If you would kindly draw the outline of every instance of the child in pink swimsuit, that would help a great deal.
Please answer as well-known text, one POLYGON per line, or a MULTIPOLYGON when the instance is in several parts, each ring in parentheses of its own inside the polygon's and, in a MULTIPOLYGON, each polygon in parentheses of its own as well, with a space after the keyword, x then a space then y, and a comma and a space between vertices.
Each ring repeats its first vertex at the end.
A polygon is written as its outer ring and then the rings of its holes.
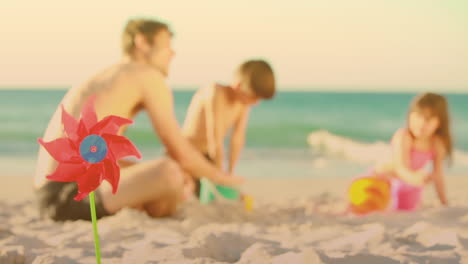
MULTIPOLYGON (((415 210, 420 203, 423 189, 423 186, 417 185, 408 184, 404 181, 394 176, 391 180, 391 188, 392 198, 391 209, 400 210, 415 210)), ((411 170, 416 171, 423 169, 425 170, 425 172, 431 173, 432 168, 431 164, 434 162, 435 154, 433 150, 427 151, 422 151, 415 149, 411 149, 410 156, 410 166, 411 170)))
MULTIPOLYGON (((448 105, 445 97, 432 93, 424 93, 414 98, 410 106, 407 119, 407 126, 397 131, 393 136, 391 144, 392 150, 392 158, 389 163, 374 169, 370 175, 364 177, 376 176, 389 180, 391 197, 388 209, 393 210, 412 210, 418 207, 421 200, 422 192, 424 185, 434 182, 436 188, 437 194, 441 204, 446 205, 448 204, 443 173, 443 161, 451 158, 452 150, 452 140, 450 131, 448 105)), ((371 200, 372 193, 367 194, 365 189, 364 194, 371 200)))
POLYGON ((385 170, 377 171, 377 173, 390 177, 392 189, 392 208, 398 210, 412 210, 417 207, 421 199, 422 192, 424 185, 433 182, 436 188, 437 194, 441 204, 447 205, 447 201, 443 171, 443 161, 451 157, 452 151, 452 140, 450 130, 448 105, 445 97, 437 94, 429 93, 418 95, 412 102, 408 113, 407 122, 407 127, 399 130, 393 135, 392 144, 393 155, 391 165, 385 170))

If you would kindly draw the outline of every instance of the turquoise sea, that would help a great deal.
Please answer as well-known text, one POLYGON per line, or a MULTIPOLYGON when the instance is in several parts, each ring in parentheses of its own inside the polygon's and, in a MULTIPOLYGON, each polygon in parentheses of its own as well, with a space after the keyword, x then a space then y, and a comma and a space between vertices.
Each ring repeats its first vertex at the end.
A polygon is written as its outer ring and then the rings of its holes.
MULTIPOLYGON (((242 156, 238 172, 255 176, 283 177, 333 175, 339 176, 356 174, 369 164, 356 164, 345 156, 329 156, 321 150, 311 148, 307 142, 307 136, 315 131, 326 131, 341 138, 347 138, 353 141, 370 144, 377 141, 388 141, 396 129, 404 125, 407 108, 414 94, 410 93, 349 93, 327 92, 280 92, 273 100, 260 103, 252 111, 247 134, 247 144, 242 156), (326 159, 328 165, 315 168, 312 162, 318 158, 326 159)), ((36 139, 42 135, 53 112, 66 91, 58 90, 30 89, 32 90, 0 90, 0 165, 10 173, 20 172, 28 174, 33 171, 33 161, 38 149, 36 139), (15 160, 29 162, 13 164, 15 160)), ((468 153, 468 94, 445 94, 449 100, 455 147, 461 154, 468 153)), ((129 128, 127 136, 140 148, 147 160, 156 157, 161 153, 162 148, 144 111, 137 116, 135 124, 129 128)), ((193 92, 175 90, 175 109, 178 120, 182 123, 193 92)), ((464 162, 457 163, 456 159, 453 170, 460 172, 465 168, 464 162)))

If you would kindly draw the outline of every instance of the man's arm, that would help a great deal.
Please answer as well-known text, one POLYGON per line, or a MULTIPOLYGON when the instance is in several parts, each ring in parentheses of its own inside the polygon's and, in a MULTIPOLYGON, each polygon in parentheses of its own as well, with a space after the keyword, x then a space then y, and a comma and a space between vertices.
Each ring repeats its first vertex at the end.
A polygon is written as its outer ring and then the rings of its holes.
POLYGON ((239 177, 230 177, 209 163, 182 135, 181 130, 174 114, 173 101, 172 93, 165 83, 164 78, 159 72, 153 70, 149 70, 143 73, 141 86, 142 92, 142 98, 143 104, 148 113, 154 129, 162 142, 166 147, 171 156, 186 170, 191 174, 198 178, 205 177, 217 183, 230 185, 242 183, 243 179, 239 177))
POLYGON ((230 147, 230 154, 228 172, 233 173, 236 164, 239 158, 242 149, 245 143, 245 137, 248 120, 250 108, 246 108, 241 114, 236 122, 231 136, 230 147))

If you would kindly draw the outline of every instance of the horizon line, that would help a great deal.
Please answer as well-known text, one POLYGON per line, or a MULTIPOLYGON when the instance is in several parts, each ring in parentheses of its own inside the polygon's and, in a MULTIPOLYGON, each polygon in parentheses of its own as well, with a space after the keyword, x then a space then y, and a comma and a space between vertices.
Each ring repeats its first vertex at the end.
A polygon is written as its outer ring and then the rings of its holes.
MULTIPOLYGON (((371 92, 374 93, 416 93, 429 91, 438 92, 441 90, 445 90, 441 93, 460 94, 468 94, 468 87, 451 88, 433 87, 425 87, 421 86, 408 89, 402 87, 411 87, 409 86, 401 86, 395 87, 383 85, 370 86, 368 85, 359 86, 355 85, 346 86, 342 85, 282 85, 278 87, 285 87, 282 89, 278 89, 279 92, 333 92, 356 93, 360 92, 365 93, 371 92)), ((72 86, 60 85, 40 85, 36 86, 28 85, 0 85, 0 91, 12 91, 16 90, 27 91, 38 91, 67 90, 72 86)), ((192 85, 180 84, 178 85, 169 85, 173 90, 182 91, 195 91, 203 85, 192 85)))

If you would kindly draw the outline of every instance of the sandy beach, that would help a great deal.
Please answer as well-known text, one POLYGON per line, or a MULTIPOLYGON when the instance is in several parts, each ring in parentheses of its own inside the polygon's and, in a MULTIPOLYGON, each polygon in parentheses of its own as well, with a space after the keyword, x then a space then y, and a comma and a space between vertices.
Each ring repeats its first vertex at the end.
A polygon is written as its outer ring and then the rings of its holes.
MULTIPOLYGON (((468 197, 464 188, 468 183, 468 177, 450 176, 448 182, 450 207, 441 209, 432 189, 427 189, 423 207, 416 212, 358 217, 342 215, 345 205, 342 198, 348 179, 339 178, 301 179, 260 179, 248 181, 243 189, 255 197, 255 209, 249 213, 239 204, 222 202, 203 206, 194 201, 184 205, 173 218, 153 219, 136 210, 123 210, 116 215, 98 220, 103 263, 468 263, 468 197)), ((2 176, 0 211, 0 263, 95 263, 91 223, 83 221, 60 223, 39 219, 30 186, 30 178, 22 176, 2 176)))
MULTIPOLYGON (((468 264, 468 1, 169 1, 3 1, 0 10, 1 46, 0 59, 0 264, 96 264, 95 231, 96 221, 75 221, 57 222, 41 217, 33 183, 47 176, 56 181, 77 181, 80 195, 74 196, 69 185, 54 184, 43 190, 41 202, 55 219, 85 219, 89 204, 66 211, 72 195, 79 200, 99 186, 98 176, 121 195, 111 200, 104 192, 107 210, 118 213, 97 220, 102 264, 398 264, 468 264), (246 183, 239 187, 243 200, 219 199, 204 205, 195 197, 179 204, 181 196, 191 196, 184 173, 226 184, 246 183), (370 174, 392 178, 391 184, 364 180, 352 186, 353 180, 370 174), (118 172, 117 161, 123 159, 139 164, 118 172), (377 209, 383 212, 364 215, 351 214, 351 210, 364 213, 377 209), (144 210, 154 215, 175 214, 162 218, 151 218, 144 210), (55 160, 61 164, 54 173, 55 160), (391 211, 411 208, 415 211, 391 211)), ((202 183, 194 185, 204 202, 212 197, 202 183)), ((98 205, 98 216, 107 215, 103 209, 98 205)), ((239 196, 227 190, 224 196, 239 196)))

